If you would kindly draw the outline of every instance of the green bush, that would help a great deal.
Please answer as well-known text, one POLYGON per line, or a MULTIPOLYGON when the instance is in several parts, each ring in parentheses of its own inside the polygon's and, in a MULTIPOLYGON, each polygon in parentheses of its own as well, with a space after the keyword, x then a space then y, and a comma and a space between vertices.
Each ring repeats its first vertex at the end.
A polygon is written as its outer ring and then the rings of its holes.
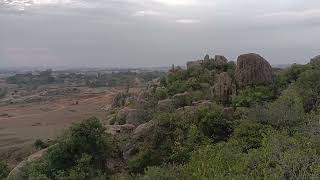
POLYGON ((269 102, 275 99, 276 97, 276 95, 274 91, 271 87, 263 86, 249 86, 244 89, 242 89, 239 93, 233 100, 232 104, 236 107, 250 107, 254 105, 260 105, 264 103, 269 102))
POLYGON ((234 132, 231 138, 237 141, 239 146, 241 146, 243 152, 247 152, 251 149, 255 149, 261 147, 262 145, 262 141, 264 137, 272 128, 271 126, 261 124, 261 123, 254 121, 246 120, 242 120, 238 126, 234 129, 234 132))
POLYGON ((228 139, 228 138, 232 131, 232 127, 230 122, 228 122, 228 120, 224 118, 224 116, 221 111, 212 111, 207 113, 205 117, 201 119, 199 127, 200 127, 200 131, 206 136, 210 138, 215 142, 222 141, 228 139))
POLYGON ((320 102, 320 70, 308 70, 301 74, 297 81, 294 85, 295 90, 297 91, 299 96, 302 97, 303 104, 305 112, 310 112, 314 110, 319 106, 320 102))
POLYGON ((154 167, 150 167, 145 170, 144 175, 139 177, 138 180, 175 180, 178 178, 175 176, 175 172, 174 172, 172 167, 168 168, 154 167))
POLYGON ((259 106, 249 113, 249 120, 255 120, 264 124, 270 125, 277 129, 286 129, 292 131, 296 130, 296 128, 305 123, 305 115, 302 102, 300 98, 295 91, 290 89, 290 90, 285 91, 281 97, 272 103, 268 104, 267 107, 263 107, 259 106))
POLYGON ((167 89, 163 88, 157 88, 155 92, 156 99, 159 101, 162 100, 166 99, 168 97, 168 93, 167 89))
POLYGON ((61 179, 61 177, 75 176, 77 174, 84 173, 83 177, 87 179, 91 177, 96 177, 96 175, 107 172, 106 161, 110 156, 111 150, 110 139, 109 135, 105 133, 105 129, 98 119, 94 118, 90 118, 82 122, 83 123, 73 125, 66 133, 66 134, 59 138, 56 145, 52 146, 48 151, 43 160, 32 165, 30 165, 29 173, 30 177, 36 177, 40 175, 46 176, 53 179, 61 179))
POLYGON ((275 131, 271 131, 264 136, 262 140, 262 146, 256 149, 252 149, 247 153, 243 152, 237 141, 232 140, 227 143, 222 143, 215 145, 205 146, 193 153, 191 161, 185 165, 183 173, 185 177, 184 179, 289 179, 316 179, 319 177, 320 169, 320 162, 318 146, 320 145, 318 140, 311 139, 300 135, 295 135, 291 137, 286 133, 282 133, 275 131))
POLYGON ((8 167, 6 163, 2 161, 0 161, 0 179, 4 179, 8 176, 9 172, 10 172, 8 167))

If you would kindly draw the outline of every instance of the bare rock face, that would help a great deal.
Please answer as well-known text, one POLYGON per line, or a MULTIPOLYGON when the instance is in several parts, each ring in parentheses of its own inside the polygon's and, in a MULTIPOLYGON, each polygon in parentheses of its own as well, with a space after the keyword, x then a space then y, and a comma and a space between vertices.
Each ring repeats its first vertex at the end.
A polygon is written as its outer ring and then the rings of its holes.
POLYGON ((268 84, 272 82, 272 68, 270 64, 262 57, 260 55, 251 53, 252 54, 247 54, 241 55, 238 57, 236 70, 235 75, 235 77, 239 86, 242 87, 248 85, 268 84))
POLYGON ((222 66, 227 64, 228 63, 228 59, 223 56, 219 55, 216 55, 214 61, 216 66, 222 66))
POLYGON ((225 72, 218 74, 215 81, 214 90, 214 95, 222 102, 229 102, 230 99, 233 91, 233 86, 232 79, 228 73, 226 72, 225 72))
POLYGON ((197 67, 201 67, 201 66, 204 62, 204 60, 199 60, 195 61, 191 61, 187 62, 187 69, 196 68, 197 67))

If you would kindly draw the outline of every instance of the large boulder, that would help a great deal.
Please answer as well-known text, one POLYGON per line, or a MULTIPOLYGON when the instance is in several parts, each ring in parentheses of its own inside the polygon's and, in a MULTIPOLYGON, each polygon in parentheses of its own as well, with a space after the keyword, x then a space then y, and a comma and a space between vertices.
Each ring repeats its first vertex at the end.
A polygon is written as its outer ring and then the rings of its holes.
POLYGON ((48 148, 46 148, 33 154, 23 161, 16 166, 9 174, 7 179, 11 180, 25 180, 26 178, 26 169, 29 164, 36 161, 41 159, 47 152, 48 150, 48 148))
POLYGON ((165 99, 163 100, 162 100, 158 102, 157 109, 161 112, 171 112, 174 108, 174 104, 172 99, 165 99))
POLYGON ((148 122, 140 125, 134 130, 133 135, 133 139, 137 140, 141 138, 143 138, 148 135, 151 130, 156 126, 156 124, 154 120, 152 120, 148 122))
POLYGON ((121 146, 121 150, 123 153, 123 158, 126 162, 138 152, 139 146, 143 140, 151 134, 153 129, 154 128, 158 125, 157 124, 154 120, 152 120, 148 122, 140 125, 134 130, 131 136, 130 141, 122 147, 121 146))
POLYGON ((201 66, 204 62, 204 60, 197 60, 195 61, 191 61, 187 62, 187 69, 197 68, 201 67, 201 66))
POLYGON ((132 109, 127 107, 125 107, 118 112, 116 116, 116 123, 114 124, 118 125, 131 124, 136 126, 140 124, 139 117, 139 113, 136 109, 132 109))
POLYGON ((238 57, 235 75, 235 77, 239 86, 242 87, 247 85, 251 85, 268 84, 272 82, 272 68, 268 61, 266 60, 262 57, 260 55, 251 53, 252 54, 247 54, 241 55, 238 57))
POLYGON ((221 55, 216 55, 214 61, 215 65, 218 66, 222 66, 227 64, 228 63, 228 59, 225 57, 221 55))
POLYGON ((227 72, 223 72, 216 76, 214 88, 214 96, 218 98, 221 102, 226 103, 230 101, 231 96, 233 92, 233 83, 232 79, 228 73, 227 72))
POLYGON ((192 103, 192 97, 190 93, 186 92, 184 93, 180 93, 173 96, 173 103, 175 107, 176 108, 180 108, 186 106, 190 106, 192 103))

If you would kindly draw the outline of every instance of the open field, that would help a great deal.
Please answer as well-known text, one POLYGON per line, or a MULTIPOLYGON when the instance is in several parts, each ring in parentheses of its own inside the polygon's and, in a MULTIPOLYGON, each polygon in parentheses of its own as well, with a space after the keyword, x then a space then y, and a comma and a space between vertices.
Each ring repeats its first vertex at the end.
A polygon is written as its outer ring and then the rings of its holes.
POLYGON ((11 104, 3 106, 0 106, 0 159, 9 160, 9 164, 15 164, 34 150, 31 145, 38 139, 44 140, 53 139, 60 134, 68 127, 74 123, 93 116, 103 119, 105 118, 106 110, 111 103, 116 90, 114 89, 109 89, 109 90, 87 93, 89 92, 81 92, 74 95, 60 97, 56 97, 51 100, 29 103, 15 104, 11 104))

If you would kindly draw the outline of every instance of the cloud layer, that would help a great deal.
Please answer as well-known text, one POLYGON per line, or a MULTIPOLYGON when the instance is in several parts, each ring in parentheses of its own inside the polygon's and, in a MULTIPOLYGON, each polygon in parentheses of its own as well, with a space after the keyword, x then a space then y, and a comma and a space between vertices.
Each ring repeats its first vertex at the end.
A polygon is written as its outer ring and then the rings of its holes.
POLYGON ((282 64, 296 62, 304 62, 310 57, 320 53, 319 43, 320 17, 320 1, 316 0, 303 1, 299 0, 273 0, 267 1, 243 0, 106 0, 0 0, 0 20, 2 24, 0 31, 0 62, 0 66, 37 65, 42 61, 49 65, 136 66, 168 65, 173 63, 182 64, 186 61, 201 56, 205 53, 214 54, 225 54, 231 59, 235 59, 238 54, 255 51, 262 54, 274 64, 282 64), (40 53, 33 49, 46 49, 46 53, 40 53), (11 49, 19 49, 20 55, 15 54, 11 49))

